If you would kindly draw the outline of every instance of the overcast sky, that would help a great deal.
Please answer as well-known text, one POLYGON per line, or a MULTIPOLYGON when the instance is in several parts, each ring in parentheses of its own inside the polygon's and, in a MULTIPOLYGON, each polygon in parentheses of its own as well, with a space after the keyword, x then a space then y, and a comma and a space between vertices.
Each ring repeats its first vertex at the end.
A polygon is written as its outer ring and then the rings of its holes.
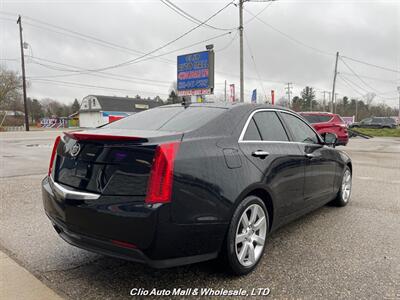
MULTIPOLYGON (((20 72, 19 32, 16 22, 17 14, 23 15, 24 40, 30 45, 25 51, 27 58, 26 72, 30 79, 28 96, 39 99, 47 97, 69 102, 76 98, 81 99, 88 94, 160 96, 165 99, 176 76, 176 55, 205 49, 206 44, 213 43, 216 51, 216 96, 224 94, 224 81, 236 84, 237 96, 239 92, 239 40, 235 29, 231 32, 202 27, 195 30, 183 38, 154 54, 158 55, 218 36, 222 36, 207 42, 154 59, 150 59, 99 73, 84 74, 70 71, 81 69, 97 69, 123 62, 155 49, 173 40, 197 25, 180 16, 158 0, 110 1, 36 1, 0 0, 0 64, 20 72), (63 28, 85 35, 86 37, 62 30, 63 28), (71 83, 88 86, 71 86, 71 83), (49 61, 65 64, 60 66, 49 61)), ((384 102, 392 106, 398 105, 398 94, 396 89, 400 84, 400 0, 386 1, 328 0, 279 0, 271 3, 246 2, 244 11, 245 29, 245 92, 246 102, 250 100, 251 91, 256 88, 259 96, 275 91, 277 98, 285 96, 285 83, 292 82, 295 96, 306 84, 315 88, 319 99, 323 98, 322 91, 332 90, 332 84, 336 51, 347 57, 390 69, 385 70, 343 58, 352 71, 340 60, 337 87, 338 97, 354 97, 371 92, 377 93, 374 103, 384 102), (263 9, 268 6, 256 19, 252 17, 263 9)), ((230 0, 170 0, 175 4, 200 20, 205 20, 227 4, 230 0)), ((238 28, 238 7, 230 5, 207 23, 218 28, 238 28)))

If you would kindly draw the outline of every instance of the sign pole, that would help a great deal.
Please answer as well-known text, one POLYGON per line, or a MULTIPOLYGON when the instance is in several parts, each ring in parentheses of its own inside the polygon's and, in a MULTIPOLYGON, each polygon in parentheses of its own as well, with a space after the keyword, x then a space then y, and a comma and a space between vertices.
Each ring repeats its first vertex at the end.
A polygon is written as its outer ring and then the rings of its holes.
POLYGON ((227 82, 225 79, 224 86, 224 100, 226 103, 227 99, 227 82))

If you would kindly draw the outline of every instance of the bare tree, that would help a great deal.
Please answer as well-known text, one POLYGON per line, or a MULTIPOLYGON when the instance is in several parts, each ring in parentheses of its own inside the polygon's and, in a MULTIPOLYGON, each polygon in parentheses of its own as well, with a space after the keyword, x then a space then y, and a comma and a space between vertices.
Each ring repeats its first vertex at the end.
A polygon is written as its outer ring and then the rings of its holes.
POLYGON ((18 102, 21 100, 21 96, 22 80, 20 76, 15 72, 7 70, 0 66, 0 107, 6 108, 11 105, 12 106, 16 106, 11 103, 18 102))
POLYGON ((376 96, 376 94, 372 92, 368 92, 370 93, 365 94, 363 97, 367 106, 370 106, 376 96))

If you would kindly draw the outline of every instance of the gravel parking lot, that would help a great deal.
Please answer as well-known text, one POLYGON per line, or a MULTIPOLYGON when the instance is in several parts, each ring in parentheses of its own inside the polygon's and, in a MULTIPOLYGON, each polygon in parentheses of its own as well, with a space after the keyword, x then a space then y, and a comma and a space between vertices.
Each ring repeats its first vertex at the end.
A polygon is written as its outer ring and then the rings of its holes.
POLYGON ((102 256, 70 246, 59 238, 45 215, 42 206, 40 182, 46 173, 53 140, 61 132, 46 131, 42 132, 14 132, 0 133, 0 248, 63 297, 74 299, 95 299, 128 298, 131 288, 215 288, 237 289, 270 288, 270 298, 349 298, 400 299, 400 138, 352 139, 347 147, 339 147, 352 156, 354 173, 352 201, 346 208, 326 206, 284 227, 270 236, 263 259, 256 271, 247 276, 238 278, 227 276, 222 268, 214 261, 172 269, 154 270, 142 265, 102 256))

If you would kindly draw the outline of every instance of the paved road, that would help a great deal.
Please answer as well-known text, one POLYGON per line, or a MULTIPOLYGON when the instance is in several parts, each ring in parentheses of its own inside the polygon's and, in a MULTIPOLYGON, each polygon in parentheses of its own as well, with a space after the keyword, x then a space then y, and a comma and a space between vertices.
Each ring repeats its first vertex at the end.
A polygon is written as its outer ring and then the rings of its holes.
POLYGON ((214 261, 166 270, 154 270, 142 265, 97 255, 68 245, 58 237, 44 214, 41 202, 40 182, 46 173, 52 143, 58 132, 0 133, 0 247, 31 272, 62 296, 77 299, 129 298, 130 288, 204 288, 243 288, 247 289, 267 287, 271 289, 271 298, 356 298, 395 299, 400 297, 400 139, 377 138, 370 140, 352 139, 349 146, 341 148, 351 155, 354 165, 354 186, 351 204, 344 208, 324 207, 282 228, 270 237, 264 258, 255 272, 245 277, 237 278, 227 276, 214 261))

